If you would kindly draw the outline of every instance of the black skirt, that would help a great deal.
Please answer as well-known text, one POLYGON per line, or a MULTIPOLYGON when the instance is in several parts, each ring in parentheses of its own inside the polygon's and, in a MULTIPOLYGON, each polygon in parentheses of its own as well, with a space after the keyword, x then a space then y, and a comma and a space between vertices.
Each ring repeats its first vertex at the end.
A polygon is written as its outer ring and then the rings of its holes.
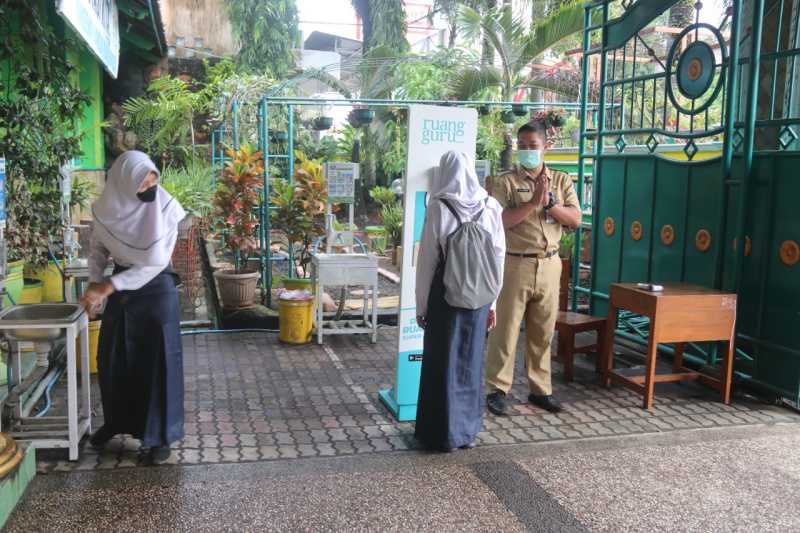
POLYGON ((139 290, 114 292, 110 297, 103 315, 99 342, 98 365, 99 380, 105 423, 114 434, 128 434, 140 440, 144 447, 167 446, 184 437, 184 389, 182 347, 180 331, 180 310, 175 277, 171 272, 163 272, 139 290))
POLYGON ((458 448, 472 443, 481 429, 483 408, 484 354, 489 305, 473 310, 455 308, 446 303, 442 272, 440 267, 433 280, 428 303, 427 322, 424 335, 424 347, 415 430, 415 437, 426 447, 437 449, 458 448))

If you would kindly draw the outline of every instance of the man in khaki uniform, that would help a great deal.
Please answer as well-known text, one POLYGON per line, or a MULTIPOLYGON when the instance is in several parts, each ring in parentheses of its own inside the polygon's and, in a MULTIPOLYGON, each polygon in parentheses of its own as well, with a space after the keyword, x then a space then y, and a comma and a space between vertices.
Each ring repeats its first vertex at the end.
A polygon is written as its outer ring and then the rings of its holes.
POLYGON ((487 406, 494 414, 505 415, 507 410, 506 396, 512 386, 516 349, 521 321, 525 319, 525 362, 530 392, 529 401, 551 412, 561 411, 561 405, 552 397, 550 358, 550 345, 558 309, 561 262, 558 253, 563 225, 575 229, 581 222, 581 212, 571 177, 566 173, 549 169, 544 164, 544 153, 548 144, 547 126, 540 121, 532 121, 518 129, 518 158, 520 163, 510 171, 494 177, 491 183, 492 194, 504 208, 503 215, 507 247, 503 287, 497 302, 497 325, 489 336, 486 366, 487 406))

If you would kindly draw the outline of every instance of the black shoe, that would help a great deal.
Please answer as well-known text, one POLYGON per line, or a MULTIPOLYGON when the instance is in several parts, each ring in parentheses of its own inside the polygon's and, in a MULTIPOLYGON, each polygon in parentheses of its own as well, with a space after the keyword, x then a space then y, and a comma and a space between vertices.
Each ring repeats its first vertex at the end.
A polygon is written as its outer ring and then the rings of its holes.
POLYGON ((460 447, 460 449, 465 450, 475 449, 476 445, 474 442, 471 442, 460 447))
POLYGON ((102 450, 105 446, 116 434, 106 425, 104 425, 99 429, 90 437, 89 442, 92 447, 98 450, 102 450))
POLYGON ((558 413, 563 409, 561 404, 551 395, 538 395, 530 394, 528 398, 529 402, 551 413, 558 413))
POLYGON ((506 416, 507 410, 506 393, 499 391, 495 391, 487 395, 487 407, 490 412, 498 416, 506 416))
POLYGON ((150 447, 150 456, 152 464, 159 465, 164 463, 170 459, 171 455, 171 449, 168 447, 150 447))

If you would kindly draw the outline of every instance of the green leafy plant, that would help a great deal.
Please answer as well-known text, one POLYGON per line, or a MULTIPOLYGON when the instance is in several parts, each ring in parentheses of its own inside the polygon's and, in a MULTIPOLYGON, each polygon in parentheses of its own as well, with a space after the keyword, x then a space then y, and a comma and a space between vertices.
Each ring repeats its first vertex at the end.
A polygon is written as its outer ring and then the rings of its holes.
POLYGON ((563 231, 561 239, 559 245, 559 254, 561 258, 566 259, 571 259, 574 252, 576 235, 575 231, 563 231))
POLYGON ((238 151, 228 150, 226 156, 232 159, 226 162, 224 171, 214 198, 215 213, 219 220, 219 227, 226 232, 225 245, 234 255, 236 272, 240 273, 246 268, 248 255, 257 247, 255 232, 257 222, 254 211, 259 204, 259 188, 263 171, 262 154, 248 145, 244 145, 238 151))
POLYGON ((190 215, 203 219, 209 216, 213 209, 213 199, 216 188, 214 182, 213 169, 200 159, 191 159, 185 167, 168 167, 161 173, 161 186, 177 200, 190 215))
POLYGON ((162 156, 186 155, 190 150, 194 155, 196 145, 194 121, 196 116, 208 108, 208 94, 203 92, 194 92, 185 81, 169 76, 154 79, 148 87, 146 96, 129 98, 122 104, 125 125, 135 130, 144 151, 162 156))
POLYGON ((402 234, 403 210, 402 206, 396 203, 383 206, 380 212, 380 217, 390 243, 394 246, 400 245, 402 234))
POLYGON ((239 64, 252 72, 263 73, 276 78, 286 75, 294 66, 295 62, 293 52, 298 43, 300 35, 298 24, 297 8, 295 0, 272 0, 268 2, 261 0, 226 0, 233 31, 240 45, 240 50, 237 57, 239 64))
POLYGON ((0 61, 4 74, 0 79, 0 152, 7 160, 8 251, 10 260, 22 259, 34 266, 40 266, 47 263, 47 245, 50 237, 59 237, 63 228, 60 213, 61 192, 59 186, 61 166, 81 156, 80 144, 82 136, 76 125, 80 123, 85 106, 91 99, 73 84, 76 68, 67 58, 64 50, 76 44, 72 37, 56 31, 50 20, 52 7, 46 3, 21 0, 7 0, 0 5, 0 19, 5 22, 5 30, 0 33, 0 61))
POLYGON ((28 265, 34 268, 46 266, 48 259, 48 246, 50 233, 54 226, 60 228, 60 218, 55 223, 52 219, 52 212, 58 219, 60 197, 44 195, 40 192, 32 191, 30 185, 17 168, 10 167, 6 178, 7 210, 7 225, 6 234, 9 261, 23 261, 28 265))
POLYGON ((370 197, 382 208, 386 206, 394 204, 396 201, 396 196, 393 190, 389 187, 377 186, 369 191, 370 197))
POLYGON ((327 185, 323 176, 321 161, 309 159, 302 152, 296 151, 295 156, 298 161, 295 172, 293 185, 283 180, 275 180, 271 191, 273 209, 270 214, 272 227, 285 233, 292 249, 297 254, 300 266, 305 276, 308 271, 308 265, 311 259, 310 252, 311 245, 316 237, 323 234, 325 229, 325 216, 327 201, 327 185))
MULTIPOLYGON (((469 100, 481 92, 491 88, 500 89, 502 101, 510 101, 517 89, 523 86, 550 89, 551 87, 537 84, 537 80, 529 78, 527 66, 549 48, 563 39, 580 31, 583 27, 583 3, 576 0, 569 0, 531 25, 514 11, 510 2, 505 2, 499 7, 480 11, 466 5, 460 6, 459 27, 467 40, 475 41, 481 39, 488 48, 489 57, 499 56, 500 62, 498 67, 491 61, 483 61, 477 66, 468 66, 457 73, 453 86, 453 95, 462 100, 469 100)), ((503 138, 505 146, 501 158, 501 168, 509 168, 511 160, 512 137, 507 131, 503 138)))
POLYGON ((96 187, 94 182, 88 179, 80 177, 75 177, 72 179, 70 201, 69 206, 72 211, 79 209, 80 210, 86 210, 90 205, 96 193, 96 187))

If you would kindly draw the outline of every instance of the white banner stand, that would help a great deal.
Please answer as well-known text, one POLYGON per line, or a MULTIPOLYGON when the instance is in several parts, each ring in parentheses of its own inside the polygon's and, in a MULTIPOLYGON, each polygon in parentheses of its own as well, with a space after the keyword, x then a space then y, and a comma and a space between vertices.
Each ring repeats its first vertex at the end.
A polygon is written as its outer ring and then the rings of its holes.
POLYGON ((404 186, 404 204, 400 309, 398 319, 398 351, 392 388, 380 391, 380 398, 392 413, 401 421, 415 420, 423 349, 423 330, 416 325, 415 285, 416 273, 416 259, 423 226, 431 177, 443 154, 451 150, 463 152, 473 157, 476 149, 477 127, 477 110, 469 108, 412 105, 409 110, 409 122, 407 171, 404 186))

